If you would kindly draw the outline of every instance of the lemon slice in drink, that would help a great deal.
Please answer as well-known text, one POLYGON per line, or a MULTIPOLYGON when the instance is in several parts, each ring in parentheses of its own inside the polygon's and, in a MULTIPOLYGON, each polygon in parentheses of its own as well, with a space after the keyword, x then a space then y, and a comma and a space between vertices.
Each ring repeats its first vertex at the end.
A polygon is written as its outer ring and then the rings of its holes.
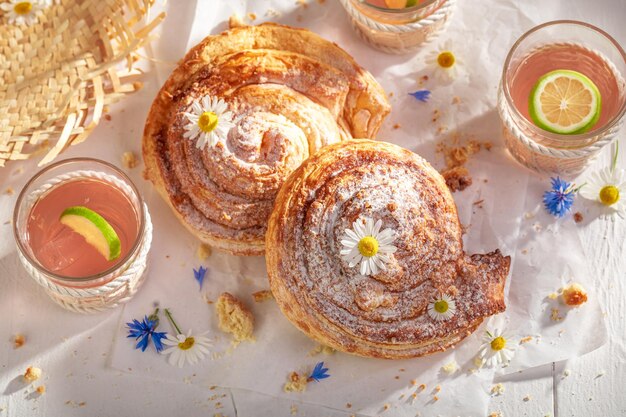
POLYGON ((560 134, 576 134, 583 133, 591 129, 598 121, 601 111, 601 95, 595 84, 587 77, 579 72, 568 70, 555 70, 542 76, 532 89, 529 100, 529 112, 534 123, 539 127, 547 131, 560 134))
POLYGON ((63 211, 60 217, 60 222, 69 227, 75 232, 84 237, 87 243, 91 245, 109 261, 117 259, 121 253, 121 243, 117 234, 111 225, 100 215, 94 211, 86 207, 80 206, 74 206, 68 208, 63 211))

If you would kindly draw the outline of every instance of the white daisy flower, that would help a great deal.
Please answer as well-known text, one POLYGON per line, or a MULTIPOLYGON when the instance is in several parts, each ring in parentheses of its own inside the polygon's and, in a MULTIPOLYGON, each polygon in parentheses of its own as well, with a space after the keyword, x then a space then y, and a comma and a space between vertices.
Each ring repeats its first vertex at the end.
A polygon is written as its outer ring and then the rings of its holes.
POLYGON ((428 308, 428 313, 431 318, 436 321, 444 321, 449 319, 453 317, 456 312, 456 305, 455 301, 453 297, 442 293, 440 297, 436 297, 429 303, 428 308))
POLYGON ((9 24, 24 25, 31 25, 37 22, 37 16, 48 3, 43 0, 31 0, 27 1, 21 0, 10 0, 7 2, 0 3, 0 8, 6 16, 9 24))
POLYGON ((594 172, 589 176, 585 185, 581 188, 579 192, 584 198, 596 201, 604 205, 609 209, 611 214, 616 213, 623 218, 625 214, 626 204, 626 177, 624 169, 613 169, 607 168, 594 172))
POLYGON ((197 148, 204 149, 207 144, 211 147, 215 146, 220 140, 224 142, 230 129, 234 127, 233 117, 233 113, 228 110, 228 105, 224 100, 213 97, 207 95, 198 100, 194 100, 184 114, 187 118, 188 122, 184 127, 186 131, 183 136, 188 139, 195 140, 197 148))
POLYGON ((341 241, 343 248, 340 253, 344 260, 348 262, 349 267, 353 267, 360 263, 360 274, 365 276, 377 274, 381 270, 386 270, 385 263, 390 261, 389 255, 396 252, 397 248, 391 244, 395 239, 395 231, 389 228, 380 231, 382 224, 382 220, 375 221, 370 218, 360 218, 353 223, 353 229, 346 229, 341 241))
POLYGON ((463 63, 459 58, 452 50, 452 44, 449 40, 444 43, 443 47, 429 53, 426 57, 426 62, 433 70, 435 75, 440 81, 447 82, 452 81, 458 75, 459 69, 459 65, 463 63))
POLYGON ((488 367, 493 367, 500 364, 506 367, 514 355, 513 342, 511 337, 503 332, 501 332, 496 328, 494 332, 486 331, 483 340, 479 353, 479 357, 488 367))
POLYGON ((174 366, 183 367, 187 363, 195 364, 209 354, 209 350, 207 348, 212 346, 210 340, 204 336, 205 333, 193 336, 190 329, 186 335, 180 334, 174 336, 169 334, 162 341, 163 345, 171 346, 160 353, 170 355, 168 361, 170 365, 174 366))

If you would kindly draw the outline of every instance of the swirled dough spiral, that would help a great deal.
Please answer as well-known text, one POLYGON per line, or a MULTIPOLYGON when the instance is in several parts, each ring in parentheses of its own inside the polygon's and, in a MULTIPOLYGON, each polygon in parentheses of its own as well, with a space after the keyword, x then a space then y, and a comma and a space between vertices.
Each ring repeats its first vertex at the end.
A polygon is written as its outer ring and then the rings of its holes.
POLYGON ((484 318, 504 310, 504 287, 511 260, 496 251, 488 254, 467 256, 463 250, 460 226, 455 205, 442 177, 421 157, 396 145, 366 140, 349 140, 326 147, 305 162, 291 175, 278 194, 266 237, 266 261, 272 291, 283 313, 302 331, 318 341, 339 350, 364 356, 388 358, 402 358, 420 356, 450 347, 474 331, 484 318), (358 267, 351 267, 341 254, 343 233, 361 218, 382 220, 382 229, 389 228, 395 231, 395 253, 390 255, 385 270, 369 276, 361 275, 358 267), (428 303, 444 293, 454 298, 457 312, 446 321, 435 321, 427 312, 428 303))
POLYGON ((356 64, 351 57, 335 45, 308 31, 270 24, 236 28, 215 36, 209 36, 188 53, 171 75, 155 99, 145 126, 143 145, 146 178, 152 181, 184 225, 203 241, 215 247, 240 255, 258 255, 263 253, 267 221, 277 192, 290 173, 321 147, 354 136, 374 137, 389 109, 385 93, 371 75, 356 64), (225 100, 234 115, 235 126, 230 130, 225 140, 203 150, 196 148, 194 141, 183 137, 187 120, 184 114, 193 101, 207 96, 225 100))

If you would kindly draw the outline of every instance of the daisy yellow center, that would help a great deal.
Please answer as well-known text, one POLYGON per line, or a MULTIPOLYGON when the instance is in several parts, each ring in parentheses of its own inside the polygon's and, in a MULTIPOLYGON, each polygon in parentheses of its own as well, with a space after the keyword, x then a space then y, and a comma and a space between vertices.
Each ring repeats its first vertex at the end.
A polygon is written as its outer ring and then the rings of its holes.
POLYGON ((609 206, 614 204, 618 201, 620 197, 620 193, 618 188, 612 185, 607 185, 602 188, 599 193, 599 197, 601 202, 605 205, 609 206))
POLYGON ((434 307, 435 311, 441 314, 445 313, 448 311, 449 307, 448 302, 444 300, 439 300, 434 303, 434 307))
POLYGON ((492 350, 497 351, 499 351, 505 348, 506 344, 506 339, 502 338, 504 337, 499 336, 492 340, 490 344, 492 350))
POLYGON ((447 69, 452 67, 455 63, 455 57, 453 53, 449 51, 444 51, 439 54, 437 58, 437 62, 440 67, 445 68, 447 69))
POLYGON ((208 133, 212 131, 217 127, 218 123, 218 119, 217 115, 213 112, 205 111, 200 116, 198 120, 198 127, 204 132, 208 133))
POLYGON ((370 236, 366 236, 359 241, 358 245, 358 249, 361 255, 367 257, 371 257, 377 254, 379 247, 378 241, 374 237, 370 236))
POLYGON ((27 14, 31 12, 33 7, 31 2, 26 1, 24 2, 20 2, 15 4, 14 7, 14 12, 19 15, 23 15, 27 14))
POLYGON ((192 337, 187 337, 185 340, 185 341, 178 343, 178 347, 182 350, 188 350, 188 349, 192 348, 195 343, 195 339, 192 337))

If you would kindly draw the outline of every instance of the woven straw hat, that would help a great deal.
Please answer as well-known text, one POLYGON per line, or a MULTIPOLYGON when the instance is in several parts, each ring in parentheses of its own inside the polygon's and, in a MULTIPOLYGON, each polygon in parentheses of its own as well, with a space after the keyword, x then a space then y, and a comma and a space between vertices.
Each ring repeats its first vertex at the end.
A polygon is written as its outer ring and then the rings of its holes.
POLYGON ((55 2, 51 0, 0 0, 0 168, 9 160, 20 160, 43 155, 40 165, 50 162, 69 145, 82 142, 99 122, 107 105, 138 89, 142 84, 136 81, 140 71, 133 69, 133 54, 148 38, 148 34, 165 18, 163 13, 151 19, 147 18, 153 0, 63 0, 55 2))

